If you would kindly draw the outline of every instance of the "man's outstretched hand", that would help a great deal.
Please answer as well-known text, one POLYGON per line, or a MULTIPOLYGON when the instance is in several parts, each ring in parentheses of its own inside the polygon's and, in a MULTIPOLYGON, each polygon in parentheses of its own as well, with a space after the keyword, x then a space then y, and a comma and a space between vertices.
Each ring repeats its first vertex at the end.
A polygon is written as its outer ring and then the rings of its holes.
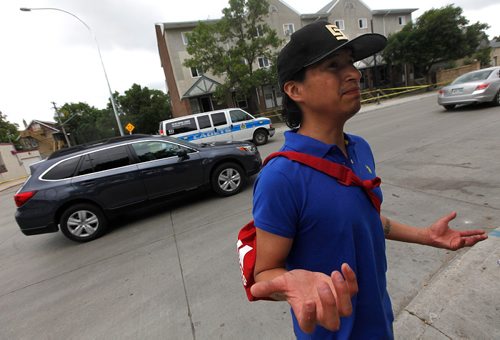
POLYGON ((440 248, 444 248, 452 250, 457 250, 464 247, 469 247, 479 242, 488 238, 487 233, 483 230, 472 230, 460 231, 454 230, 449 227, 449 222, 453 220, 456 216, 456 212, 453 212, 448 215, 444 216, 439 219, 429 227, 427 229, 427 235, 430 245, 440 248))
POLYGON ((293 270, 285 273, 271 280, 258 282, 251 287, 251 294, 256 297, 270 297, 277 300, 285 300, 291 305, 300 327, 305 333, 313 333, 316 323, 332 331, 338 330, 340 326, 339 317, 352 315, 352 308, 351 299, 358 291, 356 276, 350 267, 344 263, 341 268, 342 274, 337 271, 332 272, 330 277, 322 273, 303 270, 293 270))

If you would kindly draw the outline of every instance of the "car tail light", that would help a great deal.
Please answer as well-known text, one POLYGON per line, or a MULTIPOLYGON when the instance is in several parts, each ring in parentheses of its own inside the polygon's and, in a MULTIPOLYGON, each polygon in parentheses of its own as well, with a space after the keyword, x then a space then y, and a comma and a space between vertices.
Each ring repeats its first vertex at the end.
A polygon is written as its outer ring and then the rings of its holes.
POLYGON ((159 134, 162 135, 164 135, 164 130, 159 130, 159 134))
POLYGON ((488 83, 483 83, 485 84, 481 84, 476 87, 475 91, 483 90, 487 88, 490 84, 488 83))
POLYGON ((27 191, 29 192, 25 192, 17 193, 14 197, 15 202, 17 207, 21 207, 23 205, 29 200, 36 194, 36 191, 27 191))
POLYGON ((444 94, 444 90, 439 90, 438 93, 439 95, 443 95, 444 94))

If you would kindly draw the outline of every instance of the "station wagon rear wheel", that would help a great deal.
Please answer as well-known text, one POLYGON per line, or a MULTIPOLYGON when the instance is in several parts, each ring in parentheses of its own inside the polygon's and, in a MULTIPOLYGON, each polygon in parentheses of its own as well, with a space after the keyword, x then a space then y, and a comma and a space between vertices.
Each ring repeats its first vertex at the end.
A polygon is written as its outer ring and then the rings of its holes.
POLYGON ((211 182, 212 188, 218 195, 223 196, 230 196, 236 194, 240 192, 246 180, 245 175, 243 169, 239 165, 232 163, 225 163, 218 166, 214 171, 212 175, 211 182))
POLYGON ((455 104, 451 104, 449 105, 444 105, 444 108, 449 111, 454 109, 456 105, 455 104))
POLYGON ((61 230, 65 236, 74 241, 81 242, 85 242, 93 240, 101 236, 105 232, 107 225, 107 221, 102 211, 95 205, 84 203, 76 204, 68 208, 62 215, 60 221, 60 226, 61 230))

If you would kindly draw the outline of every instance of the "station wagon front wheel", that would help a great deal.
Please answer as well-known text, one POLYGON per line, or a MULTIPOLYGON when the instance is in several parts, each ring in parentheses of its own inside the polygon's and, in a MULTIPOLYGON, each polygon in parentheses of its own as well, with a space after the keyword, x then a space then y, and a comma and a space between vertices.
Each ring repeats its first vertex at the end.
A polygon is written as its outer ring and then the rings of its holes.
POLYGON ((107 220, 101 209, 94 205, 85 203, 72 205, 61 214, 60 225, 61 230, 65 236, 74 241, 81 242, 87 242, 95 239, 101 236, 105 231, 107 227, 107 220))
POLYGON ((223 196, 230 196, 236 194, 240 192, 245 182, 246 178, 243 169, 239 165, 232 163, 226 163, 218 166, 214 171, 212 175, 211 182, 212 188, 218 195, 223 196))

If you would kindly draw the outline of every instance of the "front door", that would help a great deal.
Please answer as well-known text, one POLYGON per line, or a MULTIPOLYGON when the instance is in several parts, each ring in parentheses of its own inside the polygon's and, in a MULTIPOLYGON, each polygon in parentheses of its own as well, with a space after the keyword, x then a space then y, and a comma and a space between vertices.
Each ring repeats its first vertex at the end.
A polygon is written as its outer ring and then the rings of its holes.
POLYGON ((132 143, 132 147, 140 162, 138 166, 149 198, 152 199, 182 191, 197 188, 202 184, 203 176, 203 171, 199 154, 195 150, 187 148, 178 144, 165 141, 145 141, 143 142, 132 143), (179 157, 178 152, 185 149, 188 153, 186 158, 179 157))
POLYGON ((199 99, 200 101, 202 111, 200 112, 208 112, 213 110, 213 107, 211 98, 208 96, 206 97, 202 97, 199 99))

